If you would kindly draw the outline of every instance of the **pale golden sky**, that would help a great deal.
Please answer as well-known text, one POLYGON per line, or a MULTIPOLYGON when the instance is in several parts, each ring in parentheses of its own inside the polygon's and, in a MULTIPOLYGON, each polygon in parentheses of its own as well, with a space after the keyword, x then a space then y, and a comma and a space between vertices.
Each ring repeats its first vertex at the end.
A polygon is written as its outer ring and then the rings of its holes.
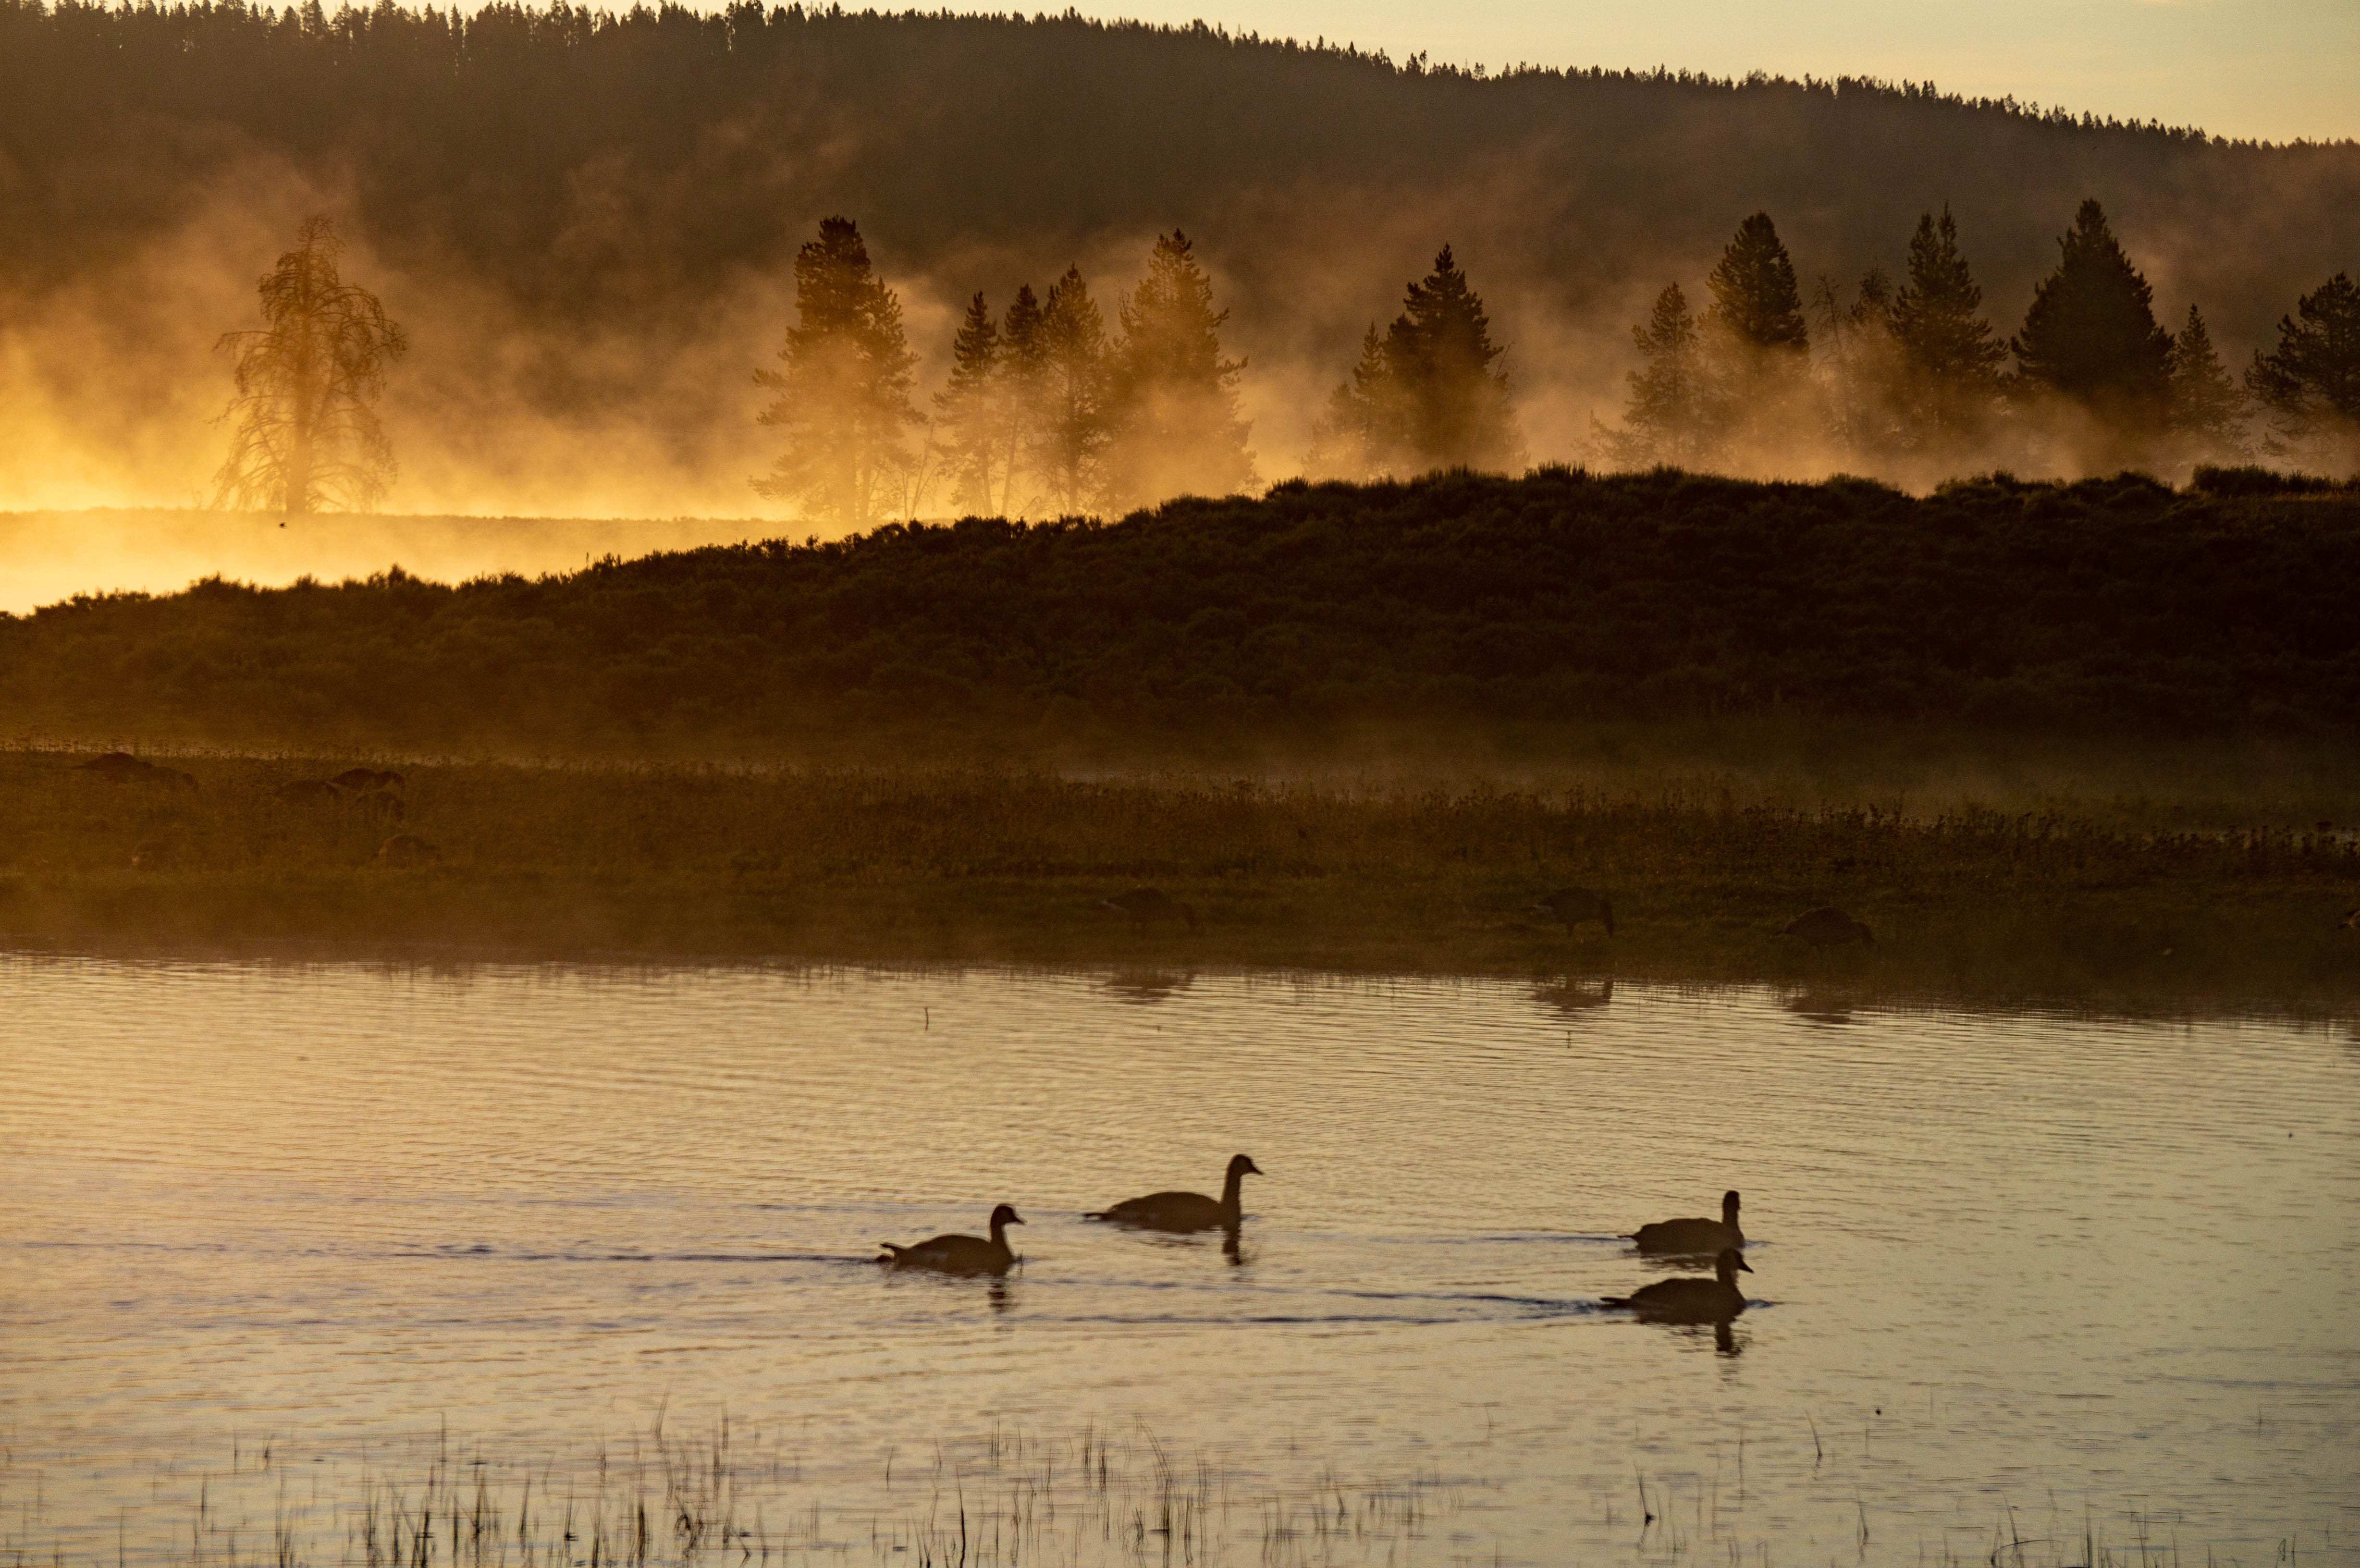
MULTIPOLYGON (((1401 59, 1422 49, 1437 63, 1694 69, 1726 77, 1758 70, 1791 77, 1859 75, 1935 82, 1943 90, 2203 128, 2219 136, 2271 140, 2360 138, 2360 0, 1823 0, 1802 4, 1761 0, 1099 0, 1076 1, 1085 15, 1183 23, 1197 18, 1269 36, 1349 41, 1401 59)), ((1002 10, 1006 4, 954 2, 952 9, 1002 10)))

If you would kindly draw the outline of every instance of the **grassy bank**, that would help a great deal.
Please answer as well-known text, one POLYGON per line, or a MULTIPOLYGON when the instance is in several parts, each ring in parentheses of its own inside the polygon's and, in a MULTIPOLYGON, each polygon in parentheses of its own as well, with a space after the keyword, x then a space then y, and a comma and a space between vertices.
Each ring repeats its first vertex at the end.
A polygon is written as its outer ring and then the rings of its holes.
POLYGON ((2360 576, 2360 489, 2219 476, 2180 493, 2136 474, 2069 485, 1984 479, 1917 497, 1869 483, 1759 484, 1676 473, 1608 475, 1544 469, 1521 479, 1450 474, 1400 485, 1281 485, 1262 499, 1180 500, 1116 523, 897 525, 833 544, 768 543, 605 561, 563 576, 437 584, 402 574, 263 591, 213 580, 175 596, 87 599, 0 621, 0 735, 137 735, 192 745, 680 758, 991 756, 1008 760, 1316 744, 1377 724, 1438 735, 1451 727, 1782 721, 1961 726, 2020 736, 2346 738, 2360 726, 2360 631, 2348 589, 2360 576))
POLYGON ((1757 804, 1702 795, 1257 785, 1183 778, 1098 781, 1011 773, 555 769, 476 764, 409 769, 406 830, 438 846, 432 863, 402 869, 376 858, 393 827, 350 807, 280 803, 279 784, 334 770, 320 761, 180 757, 202 786, 192 793, 97 780, 63 753, 0 753, 0 929, 14 944, 448 946, 505 956, 781 956, 818 961, 1011 963, 1172 967, 1203 964, 1804 983, 1933 997, 2340 1010, 2360 1002, 2360 935, 2338 924, 2360 898, 2360 846, 2348 830, 2186 830, 2060 809, 2013 814, 1961 807, 1931 815, 1757 804), (1772 932, 1800 911, 1829 902, 1869 922, 1879 945, 1816 953, 1772 932), (1528 906, 1566 883, 1597 887, 1613 898, 1618 930, 1563 931, 1528 906), (1193 904, 1201 924, 1137 927, 1098 901, 1143 883, 1193 904))

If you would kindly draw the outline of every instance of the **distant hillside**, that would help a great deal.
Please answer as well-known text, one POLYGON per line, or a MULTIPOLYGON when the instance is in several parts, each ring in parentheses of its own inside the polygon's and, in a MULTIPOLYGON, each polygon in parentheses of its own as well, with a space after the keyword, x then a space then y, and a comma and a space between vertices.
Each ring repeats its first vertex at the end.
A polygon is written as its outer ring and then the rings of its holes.
POLYGON ((1423 725, 1794 713, 2081 734, 2349 734, 2360 718, 2360 633, 2349 586, 2360 578, 2360 489, 2172 492, 2136 477, 2065 486, 1980 481, 1918 500, 1864 482, 1771 485, 1663 473, 1605 478, 1546 470, 1520 481, 1458 475, 1398 486, 1283 485, 1265 500, 1181 501, 1115 524, 897 526, 849 542, 716 548, 601 564, 568 577, 439 586, 402 576, 266 592, 213 582, 171 597, 87 600, 0 622, 0 725, 8 734, 443 750, 775 755, 894 732, 940 747, 1065 735, 1310 735, 1337 723, 1423 725))
POLYGON ((255 11, 237 5, 111 9, 0 0, 0 391, 30 437, 0 473, 0 505, 178 504, 217 457, 224 373, 211 343, 252 312, 252 282, 310 209, 334 210, 358 243, 353 264, 412 330, 418 351, 395 377, 388 419, 409 475, 394 504, 451 512, 744 510, 763 452, 747 376, 778 344, 791 255, 828 212, 858 217, 934 372, 960 303, 980 288, 997 303, 1079 259, 1110 309, 1159 229, 1185 226, 1214 272, 1267 477, 1295 473, 1317 397, 1348 370, 1359 336, 1448 240, 1492 308, 1537 458, 1575 456, 1590 409, 1618 404, 1631 323, 1666 280, 1696 286, 1741 217, 1769 209, 1807 281, 1897 267, 1917 214, 1949 202, 2002 334, 2015 328, 2080 199, 2099 196, 2174 322, 2196 301, 2236 364, 2305 289, 2360 262, 2360 145, 2262 147, 1867 83, 1527 71, 1487 80, 1332 49, 1068 17, 988 18, 734 6, 720 14, 571 9, 255 11))

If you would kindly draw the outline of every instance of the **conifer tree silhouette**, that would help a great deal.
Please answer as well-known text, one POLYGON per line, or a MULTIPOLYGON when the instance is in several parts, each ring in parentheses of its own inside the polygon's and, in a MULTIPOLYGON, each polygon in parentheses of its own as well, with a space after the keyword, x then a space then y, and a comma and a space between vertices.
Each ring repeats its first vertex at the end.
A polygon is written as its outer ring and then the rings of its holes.
POLYGON ((856 223, 837 215, 823 221, 818 237, 800 248, 794 265, 798 318, 778 355, 783 370, 757 369, 755 383, 778 394, 758 416, 758 424, 784 430, 788 443, 768 477, 752 481, 758 493, 801 503, 808 513, 864 529, 895 499, 911 463, 903 435, 920 419, 909 401, 915 359, 906 344, 898 297, 877 278, 856 223))
POLYGON ((1044 419, 1048 350, 1043 310, 1030 284, 1021 286, 1002 319, 997 375, 1000 384, 997 406, 1001 480, 997 509, 1002 515, 1023 515, 1030 493, 1041 489, 1032 464, 1044 419))
POLYGON ((1905 433, 1913 445, 1949 454, 1981 435, 1995 406, 2000 386, 1999 368, 2008 354, 1981 313, 1982 291, 1958 245, 1956 224, 1946 204, 1938 221, 1930 212, 1922 214, 1909 245, 1908 279, 1893 297, 1889 326, 1904 371, 1897 391, 1905 433))
POLYGON ((1616 463, 1635 467, 1660 463, 1688 467, 1700 463, 1709 452, 1710 430, 1710 392, 1704 372, 1699 325, 1677 282, 1668 285, 1658 294, 1647 322, 1632 327, 1633 339, 1643 361, 1640 368, 1628 373, 1629 396, 1622 430, 1611 430, 1592 419, 1593 440, 1616 463))
POLYGON ((2191 304, 2186 324, 2175 339, 2169 362, 2171 428, 2177 437, 2183 460, 2195 463, 2227 463, 2245 461, 2254 454, 2245 432, 2249 399, 2220 361, 2198 307, 2191 304))
POLYGON ((1849 303, 1830 279, 1821 276, 1815 289, 1813 310, 1830 387, 1828 412, 1836 439, 1864 463, 1878 463, 1905 445, 1899 415, 1903 370, 1900 347, 1894 335, 1893 312, 1895 291, 1883 269, 1872 267, 1860 280, 1849 303))
POLYGON ((1509 402, 1507 376, 1492 366, 1506 350, 1492 341, 1483 303, 1445 244, 1426 279, 1407 285, 1404 310, 1387 330, 1385 358, 1405 428, 1402 433, 1409 460, 1421 469, 1459 466, 1497 471, 1520 465, 1524 451, 1509 402))
POLYGON ((953 506, 977 514, 992 511, 996 495, 995 480, 1004 482, 1004 449, 1000 438, 1004 422, 999 407, 1005 390, 1000 332, 983 291, 975 293, 953 341, 953 364, 947 387, 934 397, 938 414, 938 439, 946 457, 953 484, 953 506))
POLYGON ((1109 437, 1107 416, 1107 353, 1103 319, 1076 265, 1073 265, 1052 289, 1043 305, 1040 327, 1042 396, 1032 442, 1032 464, 1050 503, 1067 514, 1078 514, 1102 499, 1104 489, 1103 454, 1109 437))
POLYGON ((1808 422, 1808 330, 1793 265, 1768 213, 1758 212, 1743 221, 1706 282, 1714 300, 1709 311, 1706 342, 1714 374, 1715 420, 1721 441, 1738 443, 1771 439, 1808 422))
POLYGON ((1314 427, 1313 442, 1304 463, 1308 476, 1367 482, 1385 471, 1406 439, 1408 420, 1387 354, 1387 341, 1371 321, 1365 332, 1360 356, 1348 381, 1335 387, 1314 427))
POLYGON ((1119 313, 1123 334, 1109 365, 1108 421, 1111 437, 1107 455, 1109 493, 1118 504, 1142 504, 1185 492, 1218 495, 1249 488, 1255 481, 1254 459, 1247 448, 1250 425, 1239 417, 1237 390, 1244 362, 1222 358, 1218 333, 1229 314, 1213 307, 1211 284, 1184 232, 1176 229, 1156 240, 1146 275, 1119 313))
POLYGON ((2089 198, 2081 204, 2072 229, 2060 239, 2060 264, 2038 288, 2022 329, 2009 344, 2027 387, 2071 400, 2117 426, 2133 447, 2163 426, 2169 414, 2171 336, 2155 321, 2151 288, 2114 237, 2101 202, 2089 198))
POLYGON ((2278 322, 2279 343, 2267 353, 2257 350, 2245 376, 2245 386, 2267 412, 2271 432, 2264 444, 2275 455, 2302 456, 2332 468, 2360 461, 2360 289, 2346 273, 2340 272, 2298 301, 2296 311, 2278 322))
POLYGON ((397 471, 390 446, 370 406, 382 391, 386 367, 407 351, 404 329, 388 320, 375 294, 339 277, 343 244, 327 217, 315 215, 301 225, 296 245, 258 284, 265 328, 224 333, 216 349, 235 350, 235 395, 223 418, 235 419, 231 452, 215 478, 215 504, 307 515, 329 505, 365 510, 382 495, 397 471))

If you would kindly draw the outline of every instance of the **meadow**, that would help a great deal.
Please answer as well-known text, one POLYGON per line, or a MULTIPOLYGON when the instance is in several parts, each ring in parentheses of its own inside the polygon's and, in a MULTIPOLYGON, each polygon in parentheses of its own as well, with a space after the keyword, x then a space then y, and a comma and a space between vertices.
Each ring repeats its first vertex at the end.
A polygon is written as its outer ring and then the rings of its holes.
POLYGON ((1211 964, 1531 975, 1579 1008, 1591 976, 1781 983, 1880 996, 2163 1008, 2247 1006, 2335 1012, 2360 997, 2360 933, 2342 924, 2360 898, 2360 842, 2347 825, 2242 827, 2192 811, 2060 801, 2006 811, 1963 802, 1920 810, 1778 802, 1696 782, 1651 789, 1228 779, 1186 774, 1098 779, 983 768, 580 768, 477 763, 406 767, 402 823, 346 805, 279 801, 280 784, 334 772, 344 759, 180 757, 197 790, 109 783, 79 769, 80 754, 22 749, 0 755, 0 931, 13 945, 265 949, 678 960, 768 958, 822 964, 1089 964, 1154 974, 1211 964), (1776 931, 1822 903, 1841 906, 1872 927, 1876 945, 1815 951, 1776 931), (1612 900, 1616 927, 1560 928, 1534 901, 1566 884, 1597 887, 1612 900), (1134 921, 1102 901, 1143 885, 1191 905, 1198 922, 1134 921), (389 865, 378 851, 399 831, 435 846, 422 865, 389 865))
POLYGON ((1401 485, 1278 485, 1265 498, 1183 499, 1122 519, 896 524, 836 542, 770 541, 605 561, 558 576, 498 575, 452 586, 399 572, 268 589, 211 578, 176 594, 82 597, 0 621, 0 734, 231 748, 689 760, 1040 760, 1162 755, 1184 765, 1248 749, 1317 750, 1370 725, 1451 738, 1471 727, 1807 720, 1878 726, 1954 725, 2045 738, 2348 737, 2360 718, 2360 636, 2347 585, 2360 579, 2360 491, 2260 474, 2209 473, 2183 492, 2135 474, 2065 485, 1986 477, 1920 497, 1863 481, 1769 485, 1675 472, 1608 475, 1545 468, 1519 479, 1450 473, 1401 485))

